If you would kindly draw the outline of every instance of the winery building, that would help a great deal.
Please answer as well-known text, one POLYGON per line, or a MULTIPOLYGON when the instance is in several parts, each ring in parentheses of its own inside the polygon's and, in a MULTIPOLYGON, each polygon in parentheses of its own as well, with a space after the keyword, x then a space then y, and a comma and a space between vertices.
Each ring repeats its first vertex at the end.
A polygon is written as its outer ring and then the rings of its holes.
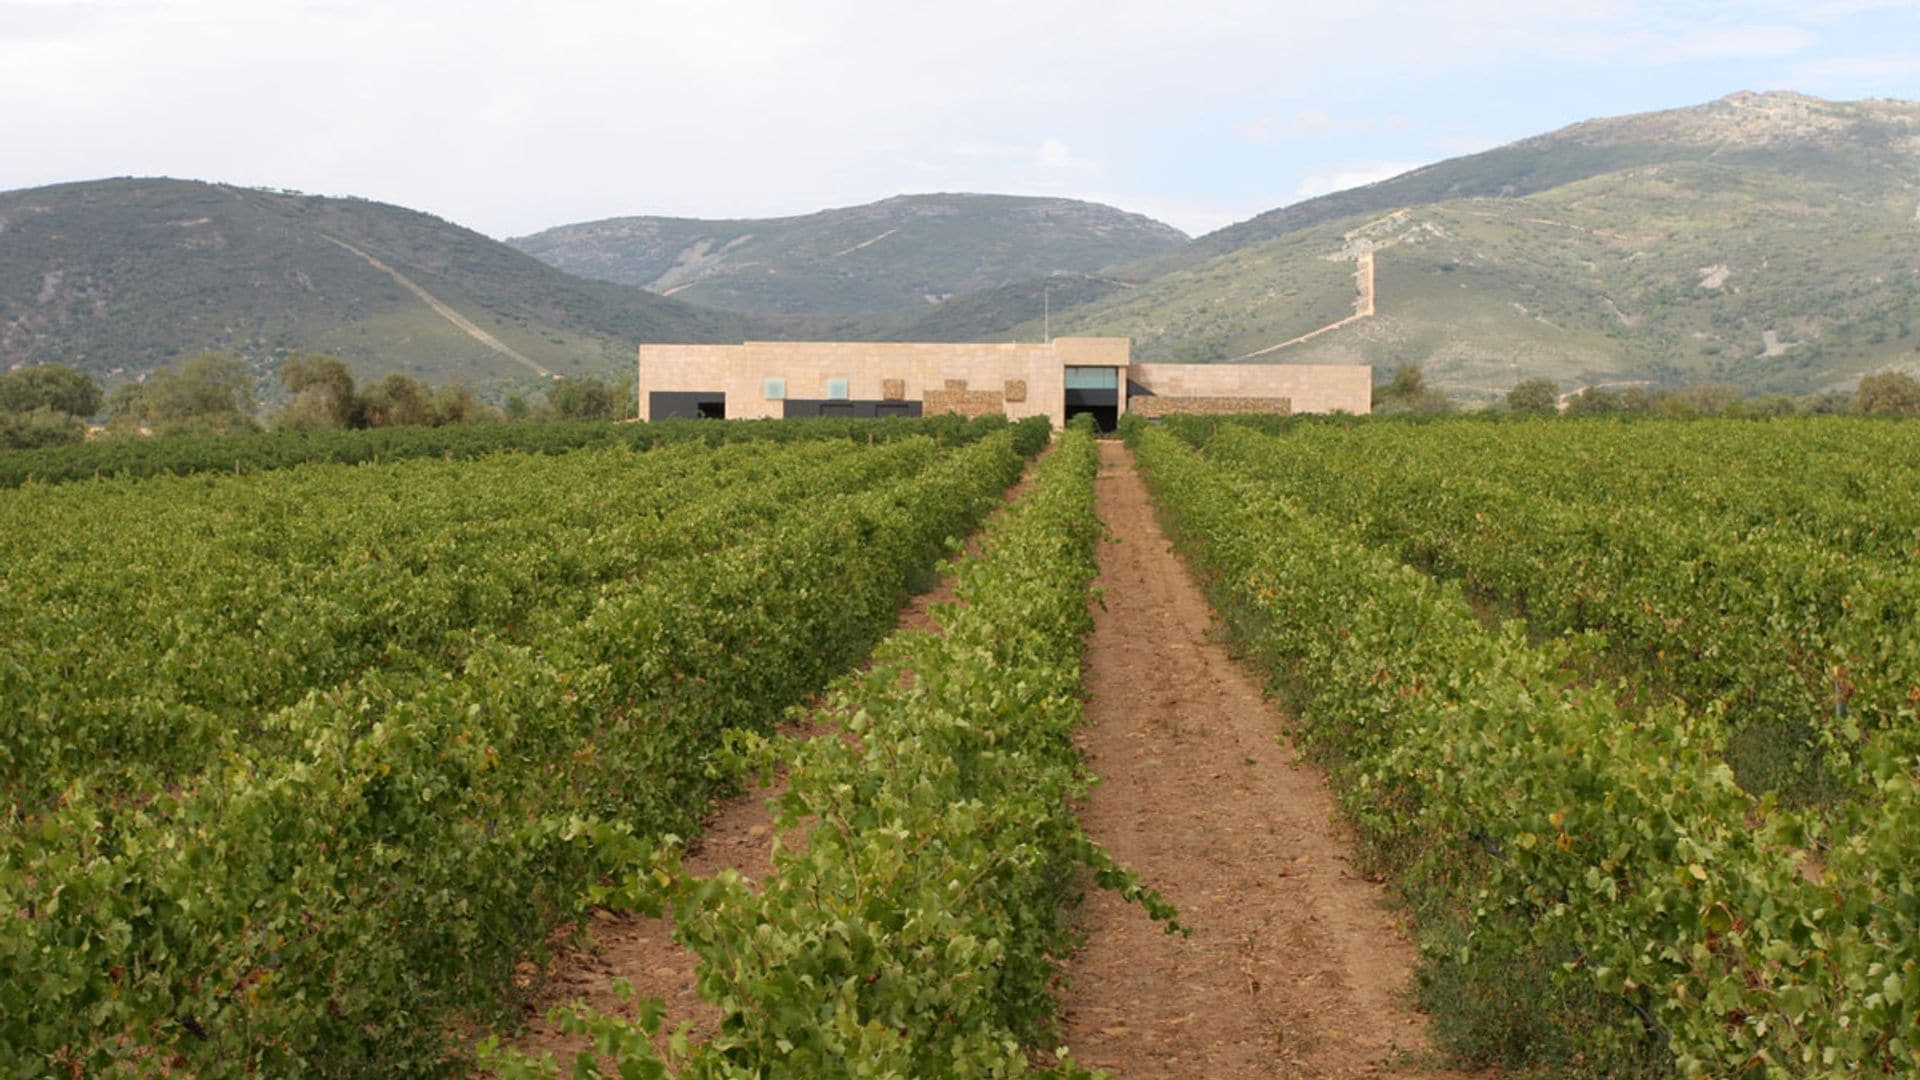
POLYGON ((1044 343, 957 343, 748 342, 738 345, 640 345, 637 376, 639 417, 644 420, 703 417, 720 418, 871 417, 1001 413, 1013 419, 1045 414, 1059 427, 1076 414, 1089 413, 1106 429, 1125 413, 1330 412, 1368 413, 1372 373, 1367 365, 1204 364, 1131 363, 1129 338, 1061 337, 1044 343))

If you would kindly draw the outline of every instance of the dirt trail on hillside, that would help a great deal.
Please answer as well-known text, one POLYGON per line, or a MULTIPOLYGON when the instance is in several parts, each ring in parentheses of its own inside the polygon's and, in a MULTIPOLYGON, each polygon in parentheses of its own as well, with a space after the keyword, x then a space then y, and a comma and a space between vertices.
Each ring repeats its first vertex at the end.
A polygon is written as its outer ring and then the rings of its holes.
POLYGON ((560 378, 556 373, 525 356, 487 332, 393 267, 355 246, 335 237, 322 234, 322 238, 357 256, 376 269, 386 273, 442 318, 475 341, 527 367, 539 375, 551 378, 560 378))
POLYGON ((1424 1019, 1405 1001, 1417 956, 1376 885, 1348 865, 1351 847, 1323 778, 1277 738, 1283 722, 1256 685, 1210 636, 1211 610, 1157 524, 1147 491, 1122 445, 1105 442, 1098 482, 1100 514, 1114 536, 1099 551, 1104 610, 1097 611, 1084 673, 1090 700, 1079 740, 1100 780, 1081 815, 1091 837, 1175 904, 1192 937, 1172 937, 1105 890, 1090 895, 1082 917, 1088 946, 1070 962, 1061 1040, 1083 1065, 1108 1067, 1116 1077, 1329 1077, 1436 1074, 1408 1061, 1428 1049, 1424 1019))
MULTIPOLYGON (((540 995, 526 1006, 528 1026, 512 1045, 535 1056, 550 1051, 565 1071, 576 1054, 592 1047, 589 1038, 567 1034, 546 1015, 556 1006, 580 1002, 606 1014, 634 1016, 630 1002, 658 997, 665 1005, 663 1031, 670 1033, 688 1022, 693 1043, 711 1038, 723 1018, 721 1010, 699 998, 696 988, 698 956, 675 940, 672 920, 598 909, 589 917, 590 940, 582 946, 561 948, 548 966, 540 995), (613 992, 616 978, 630 982, 634 997, 625 1003, 613 992)), ((772 872, 772 845, 776 834, 771 806, 786 790, 786 772, 782 767, 767 788, 755 787, 715 804, 699 836, 691 840, 684 864, 695 876, 710 877, 730 867, 755 884, 772 872)), ((934 606, 954 602, 956 579, 949 573, 903 606, 894 632, 937 629, 931 613, 934 606)), ((1034 471, 1031 462, 1023 476, 1003 495, 1003 506, 1012 504, 1031 487, 1034 471)), ((798 724, 781 729, 786 738, 809 738, 828 733, 829 727, 798 724)), ((979 554, 986 524, 967 539, 966 554, 979 554)), ((790 848, 804 839, 790 834, 782 838, 790 848)))

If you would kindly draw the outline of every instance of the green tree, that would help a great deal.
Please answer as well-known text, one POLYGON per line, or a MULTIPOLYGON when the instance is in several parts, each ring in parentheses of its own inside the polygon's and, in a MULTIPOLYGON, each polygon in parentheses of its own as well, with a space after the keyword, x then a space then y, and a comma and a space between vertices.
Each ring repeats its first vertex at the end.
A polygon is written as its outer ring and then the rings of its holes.
POLYGON ((1860 380, 1853 402, 1854 412, 1871 415, 1907 415, 1920 414, 1920 381, 1909 375, 1897 372, 1883 372, 1865 376, 1860 380))
POLYGON ((393 372, 380 381, 366 388, 363 399, 366 421, 369 427, 425 425, 433 422, 432 402, 428 388, 417 380, 401 372, 393 372))
POLYGON ((276 426, 319 426, 339 428, 361 427, 365 424, 363 404, 357 394, 354 379, 343 361, 336 358, 318 355, 296 354, 288 358, 279 369, 279 379, 293 398, 276 419, 276 426))
POLYGON ((46 409, 71 417, 89 417, 98 413, 104 403, 104 394, 91 377, 67 365, 47 364, 27 367, 0 375, 0 412, 25 413, 46 409))
POLYGON ((1428 385, 1421 367, 1416 363, 1402 362, 1387 383, 1375 386, 1372 398, 1374 410, 1385 413, 1442 413, 1451 411, 1452 405, 1444 393, 1428 385))
POLYGON ((1552 379, 1536 378, 1521 381, 1512 388, 1506 396, 1507 407, 1513 412, 1527 414, 1551 414, 1556 412, 1558 407, 1558 386, 1552 379))
POLYGON ((1621 395, 1612 391, 1593 386, 1588 386, 1569 397, 1565 411, 1569 416, 1592 415, 1609 415, 1623 411, 1621 395))
POLYGON ((241 359, 224 354, 205 353, 188 360, 178 369, 164 369, 151 373, 144 382, 118 386, 107 404, 117 426, 138 426, 160 434, 187 433, 214 434, 258 428, 252 417, 254 380, 241 359))
POLYGON ((42 406, 28 411, 0 411, 0 449, 27 449, 80 442, 85 438, 85 426, 77 417, 50 407, 42 406))
POLYGON ((613 415, 614 399, 609 389, 599 378, 561 378, 548 390, 548 399, 559 418, 572 420, 593 419, 610 419, 613 415))
POLYGON ((1695 415, 1740 415, 1745 413, 1744 393, 1740 387, 1723 382, 1706 382, 1684 388, 1676 392, 1677 399, 1684 403, 1685 411, 1695 415))
POLYGON ((471 388, 463 384, 454 384, 438 388, 433 394, 430 405, 430 422, 436 426, 498 421, 504 418, 499 410, 480 401, 471 388))
POLYGON ((1799 403, 1798 410, 1802 415, 1832 415, 1845 413, 1851 411, 1854 401, 1854 394, 1836 390, 1816 393, 1802 398, 1799 403))
POLYGON ((628 420, 637 419, 638 409, 635 378, 631 373, 622 378, 611 387, 612 403, 611 418, 615 420, 628 420))

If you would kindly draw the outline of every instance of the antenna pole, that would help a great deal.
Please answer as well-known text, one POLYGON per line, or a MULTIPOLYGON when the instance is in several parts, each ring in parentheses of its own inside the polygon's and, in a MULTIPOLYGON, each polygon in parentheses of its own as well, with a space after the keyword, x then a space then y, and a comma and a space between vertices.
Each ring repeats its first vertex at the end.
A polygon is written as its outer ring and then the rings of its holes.
POLYGON ((1043 285, 1043 332, 1046 343, 1050 343, 1051 339, 1050 328, 1050 286, 1043 285))

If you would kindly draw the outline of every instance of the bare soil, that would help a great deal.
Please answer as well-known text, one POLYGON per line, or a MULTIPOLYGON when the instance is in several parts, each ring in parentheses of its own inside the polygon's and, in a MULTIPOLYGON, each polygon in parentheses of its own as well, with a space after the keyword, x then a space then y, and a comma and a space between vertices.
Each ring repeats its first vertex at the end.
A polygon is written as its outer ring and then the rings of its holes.
MULTIPOLYGON (((1427 1048, 1424 1019, 1405 1000, 1416 956, 1380 889, 1348 865, 1351 848, 1323 779, 1277 737, 1285 723, 1211 634, 1211 609, 1159 529, 1147 492, 1120 444, 1103 443, 1099 512, 1114 536, 1099 551, 1103 600, 1089 644, 1085 680, 1091 698, 1080 742, 1101 782, 1082 809, 1091 836, 1175 904, 1192 937, 1173 937, 1106 891, 1090 894, 1082 919, 1088 945, 1064 968, 1067 990, 1060 1039, 1082 1064, 1106 1067, 1117 1077, 1328 1077, 1447 1074, 1421 1067, 1427 1048)), ((674 940, 671 921, 598 910, 591 919, 589 943, 558 952, 516 1045, 566 1061, 589 1045, 545 1020, 552 1006, 577 1000, 614 1014, 625 1008, 611 990, 615 978, 629 979, 637 995, 665 1001, 667 1031, 689 1022, 696 1042, 713 1034, 722 1016, 695 993, 696 957, 674 940)), ((776 783, 718 804, 688 856, 688 868, 704 876, 731 867, 755 882, 770 872, 774 832, 769 803, 785 786, 776 783)), ((953 599, 950 577, 903 609, 901 629, 933 629, 930 608, 953 599)), ((822 727, 789 731, 796 738, 827 734, 822 727)))
MULTIPOLYGON (((674 938, 673 920, 597 908, 590 916, 588 934, 583 944, 559 944, 541 980, 539 993, 525 1008, 527 1027, 512 1044, 534 1056, 549 1051, 563 1065, 592 1046, 587 1037, 567 1034, 547 1017, 556 1006, 581 1003, 605 1014, 634 1016, 630 1002, 658 997, 665 1005, 663 1032, 671 1033, 686 1023, 695 1044, 713 1036, 723 1018, 720 1010, 700 998, 696 989, 698 957, 674 938), (634 997, 625 1002, 613 991, 618 978, 630 982, 634 997)), ((716 803, 699 836, 690 841, 685 866, 696 876, 709 877, 731 868, 756 883, 772 872, 772 848, 776 833, 772 808, 786 789, 784 768, 765 789, 756 787, 716 803)), ((902 609, 895 631, 938 630, 931 613, 936 605, 955 602, 955 578, 945 574, 929 589, 912 597, 902 609)), ((813 724, 784 726, 780 734, 790 738, 812 738, 831 732, 828 726, 813 724)), ((1015 502, 1032 486, 1033 465, 1004 495, 1004 504, 1015 502)), ((985 527, 967 538, 966 553, 978 554, 985 527)), ((801 845, 803 836, 782 836, 789 849, 801 845)), ((524 973, 530 984, 537 973, 530 969, 524 973)))
POLYGON ((1407 1001, 1417 955, 1379 886, 1351 866, 1352 841, 1339 822, 1325 780, 1280 736, 1285 722, 1214 636, 1209 605, 1159 527, 1147 492, 1123 446, 1105 442, 1098 485, 1100 511, 1113 537, 1098 551, 1103 599, 1089 644, 1084 681, 1090 698, 1080 742, 1100 782, 1082 810, 1090 836, 1177 906, 1191 937, 1174 937, 1104 890, 1090 895, 1082 916, 1087 946, 1064 967, 1067 989, 1060 1039, 1083 1065, 1106 1067, 1118 1077, 1331 1077, 1438 1074, 1422 1065, 1429 1056, 1425 1020, 1407 1001))

